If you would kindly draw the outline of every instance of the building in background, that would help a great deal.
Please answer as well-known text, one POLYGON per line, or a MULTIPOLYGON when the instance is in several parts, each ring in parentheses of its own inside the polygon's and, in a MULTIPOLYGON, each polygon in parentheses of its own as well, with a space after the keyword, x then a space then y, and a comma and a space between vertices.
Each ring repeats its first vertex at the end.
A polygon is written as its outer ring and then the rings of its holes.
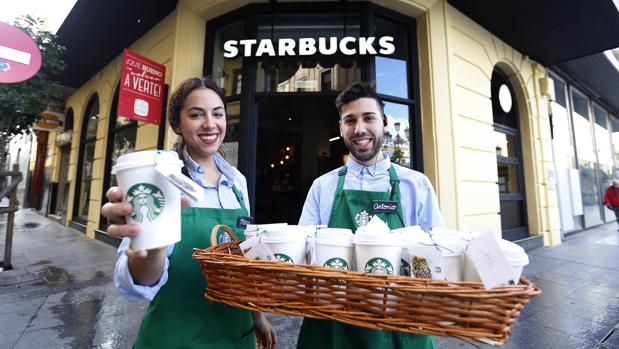
POLYGON ((73 128, 63 133, 50 133, 47 140, 48 212, 92 237, 117 243, 104 233, 107 222, 99 215, 105 192, 115 181, 109 170, 117 157, 127 152, 171 147, 177 137, 167 125, 165 112, 160 127, 116 116, 123 48, 127 48, 165 66, 167 92, 189 76, 209 75, 224 88, 228 105, 228 130, 224 144, 231 160, 248 178, 252 213, 258 222, 297 222, 308 189, 315 177, 343 164, 347 155, 338 130, 338 115, 332 102, 344 87, 359 80, 373 80, 386 103, 389 132, 383 145, 393 161, 425 173, 434 185, 447 227, 468 231, 489 231, 530 248, 561 243, 562 232, 576 231, 611 219, 600 207, 599 192, 616 170, 612 133, 619 116, 619 107, 609 88, 619 83, 619 72, 588 60, 608 59, 601 52, 619 46, 619 13, 611 0, 563 4, 559 9, 551 0, 510 2, 447 0, 293 2, 212 1, 202 0, 159 1, 146 5, 138 0, 89 3, 79 0, 57 34, 67 49, 67 70, 61 77, 63 85, 75 89, 65 100, 65 113, 73 116, 73 128), (250 54, 226 59, 224 43, 230 40, 314 39, 355 37, 349 47, 356 52, 306 55, 255 55, 256 45, 250 54), (394 53, 366 55, 356 45, 360 38, 394 37, 394 53), (587 79, 591 74, 579 74, 588 65, 606 80, 587 79))

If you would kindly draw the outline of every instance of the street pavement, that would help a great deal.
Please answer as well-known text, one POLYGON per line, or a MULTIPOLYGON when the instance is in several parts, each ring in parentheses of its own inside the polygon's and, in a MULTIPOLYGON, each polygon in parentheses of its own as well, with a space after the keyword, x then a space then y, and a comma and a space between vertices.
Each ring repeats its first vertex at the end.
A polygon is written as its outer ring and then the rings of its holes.
MULTIPOLYGON (((130 348, 148 302, 128 302, 119 295, 112 282, 114 264, 117 256, 115 248, 96 240, 89 239, 80 232, 60 225, 28 209, 22 209, 16 215, 12 260, 13 270, 0 271, 0 348, 130 348)), ((524 270, 524 274, 544 291, 542 296, 534 298, 525 308, 512 330, 512 335, 504 348, 517 349, 619 348, 619 330, 612 332, 619 321, 619 234, 616 223, 611 223, 573 235, 563 245, 553 248, 540 248, 529 253, 530 263, 524 270)), ((294 348, 301 319, 289 316, 268 315, 278 332, 278 348, 294 348)), ((436 348, 493 348, 488 345, 467 342, 452 338, 436 337, 436 348)), ((0 217, 0 253, 3 259, 6 224, 6 214, 0 217)))

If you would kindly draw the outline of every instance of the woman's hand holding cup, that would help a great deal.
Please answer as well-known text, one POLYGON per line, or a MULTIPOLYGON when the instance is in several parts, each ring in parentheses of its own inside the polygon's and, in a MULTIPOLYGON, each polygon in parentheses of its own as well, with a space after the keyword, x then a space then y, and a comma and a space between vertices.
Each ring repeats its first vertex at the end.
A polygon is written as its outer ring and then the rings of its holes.
MULTIPOLYGON (((133 223, 127 223, 126 218, 133 210, 132 204, 123 200, 123 191, 118 187, 111 187, 106 194, 109 202, 103 205, 101 212, 104 217, 117 221, 122 222, 121 224, 116 223, 108 226, 107 233, 111 236, 120 238, 129 237, 133 237, 139 233, 141 228, 139 224, 133 223)), ((147 254, 147 250, 133 250, 128 247, 126 254, 130 257, 139 257, 144 258, 147 254)), ((181 197, 181 207, 185 208, 189 206, 189 201, 186 197, 181 197)), ((165 249, 165 246, 155 249, 156 250, 165 249)))

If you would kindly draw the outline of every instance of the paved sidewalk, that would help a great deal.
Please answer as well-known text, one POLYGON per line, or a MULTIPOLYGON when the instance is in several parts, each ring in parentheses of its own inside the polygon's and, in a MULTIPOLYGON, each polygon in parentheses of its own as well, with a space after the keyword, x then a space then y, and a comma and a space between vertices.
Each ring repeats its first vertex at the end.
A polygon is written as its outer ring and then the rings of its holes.
MULTIPOLYGON (((135 337, 146 302, 131 303, 119 296, 112 283, 113 266, 116 259, 115 249, 98 241, 89 239, 79 232, 55 223, 30 210, 20 210, 16 216, 12 264, 15 269, 0 272, 0 348, 130 348, 135 337)), ((576 234, 557 248, 541 248, 529 253, 531 263, 524 270, 524 274, 543 290, 543 296, 534 298, 521 315, 505 348, 533 349, 538 348, 619 348, 619 330, 612 332, 619 319, 619 234, 614 223, 576 234)), ((278 330, 278 348, 294 348, 301 319, 288 316, 268 315, 278 330)), ((492 348, 486 345, 472 344, 451 338, 437 337, 436 348, 492 348)), ((6 214, 0 217, 0 254, 4 251, 6 214)))

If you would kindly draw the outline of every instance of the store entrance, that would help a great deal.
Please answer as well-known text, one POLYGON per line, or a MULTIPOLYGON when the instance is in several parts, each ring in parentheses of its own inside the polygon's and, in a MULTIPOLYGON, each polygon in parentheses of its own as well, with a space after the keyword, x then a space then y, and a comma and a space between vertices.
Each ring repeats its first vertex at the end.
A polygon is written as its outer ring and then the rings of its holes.
POLYGON ((266 223, 285 222, 297 225, 306 196, 314 179, 331 170, 343 165, 346 148, 339 137, 338 114, 334 104, 335 96, 303 96, 299 97, 281 96, 258 97, 258 104, 256 160, 255 218, 257 223, 266 223))

